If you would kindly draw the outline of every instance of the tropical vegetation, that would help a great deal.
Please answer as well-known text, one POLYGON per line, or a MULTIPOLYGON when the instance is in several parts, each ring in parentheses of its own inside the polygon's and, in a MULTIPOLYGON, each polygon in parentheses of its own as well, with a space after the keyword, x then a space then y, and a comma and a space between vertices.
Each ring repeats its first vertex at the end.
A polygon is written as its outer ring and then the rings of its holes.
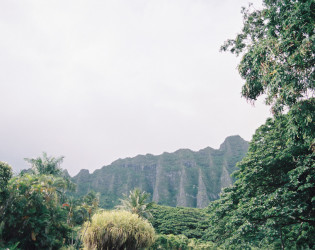
POLYGON ((130 191, 130 193, 128 197, 125 193, 124 195, 125 199, 120 199, 121 203, 120 205, 116 206, 117 209, 122 210, 128 211, 139 216, 139 217, 148 218, 152 217, 152 215, 150 211, 151 208, 153 203, 152 202, 148 203, 147 202, 150 196, 150 194, 140 190, 139 188, 135 188, 134 190, 130 191))
MULTIPOLYGON (((315 52, 315 4, 314 0, 263 0, 263 9, 257 10, 251 6, 242 10, 244 18, 244 27, 236 37, 225 42, 221 49, 242 56, 238 69, 245 82, 241 94, 247 99, 254 102, 260 96, 266 96, 266 104, 270 105, 274 115, 257 129, 250 143, 248 153, 237 165, 237 169, 233 174, 234 184, 224 189, 219 199, 211 202, 206 209, 161 206, 150 202, 149 194, 137 188, 133 190, 121 200, 116 210, 107 211, 99 208, 100 194, 88 189, 90 185, 84 185, 84 195, 74 195, 75 186, 69 177, 64 175, 60 166, 63 157, 56 158, 50 157, 45 153, 39 158, 25 160, 31 164, 31 171, 26 171, 14 176, 8 163, 0 162, 0 248, 8 249, 58 249, 62 248, 77 249, 219 249, 315 249, 315 100, 314 96, 315 86, 314 76, 315 52)), ((164 157, 170 169, 179 170, 174 165, 178 158, 165 154, 164 157)), ((192 183, 185 183, 188 187, 183 199, 189 194, 197 194, 192 183)), ((208 162, 209 158, 205 152, 214 152, 210 150, 198 153, 200 162, 208 162)), ((192 173, 193 166, 185 161, 179 166, 186 165, 187 172, 181 172, 182 176, 192 173)), ((202 182, 205 175, 195 173, 194 179, 202 182)), ((202 173, 206 165, 201 163, 198 172, 202 173)), ((119 203, 118 199, 110 201, 111 205, 119 203)), ((204 195, 199 194, 199 198, 208 202, 204 195)), ((172 191, 170 181, 165 188, 172 191)), ((154 163, 152 156, 148 155, 149 160, 154 163)), ((170 202, 171 195, 164 200, 170 202)), ((241 151, 232 157, 240 156, 241 151)))
POLYGON ((238 67, 239 72, 245 83, 242 88, 242 95, 250 101, 254 101, 260 96, 264 94, 266 97, 266 104, 271 105, 275 114, 280 113, 287 107, 290 108, 300 100, 311 97, 314 92, 315 84, 314 70, 315 58, 314 50, 315 48, 315 37, 314 33, 315 17, 314 11, 315 7, 315 2, 311 0, 263 0, 263 9, 255 9, 251 4, 249 8, 242 8, 244 26, 241 32, 233 39, 228 39, 220 49, 224 51, 229 51, 238 55, 242 55, 241 61, 238 67))
POLYGON ((65 245, 74 245, 79 246, 81 242, 78 236, 78 228, 94 214, 98 209, 98 194, 91 192, 77 200, 68 194, 75 190, 75 186, 69 178, 63 176, 60 166, 59 166, 63 157, 56 158, 48 156, 44 153, 42 158, 26 159, 32 166, 32 171, 23 171, 18 175, 13 177, 12 170, 8 164, 0 162, 0 185, 1 183, 0 198, 0 248, 9 247, 23 249, 59 249, 65 245))
POLYGON ((43 152, 42 157, 32 158, 25 158, 24 160, 31 164, 32 169, 31 169, 34 174, 39 175, 61 175, 62 171, 60 167, 60 165, 63 161, 64 157, 62 156, 57 158, 53 157, 49 157, 46 152, 43 152))
POLYGON ((106 211, 93 215, 91 222, 86 222, 83 227, 83 244, 85 249, 106 249, 110 250, 121 249, 128 249, 133 250, 152 246, 155 239, 155 234, 154 229, 150 223, 137 215, 127 211, 121 211, 117 210, 115 211, 106 211))
POLYGON ((174 207, 164 206, 153 204, 151 211, 152 217, 150 220, 157 233, 163 235, 183 235, 190 239, 200 239, 204 236, 204 232, 209 226, 209 222, 210 217, 206 209, 191 208, 183 207, 174 207))
POLYGON ((204 239, 211 240, 218 244, 231 249, 256 247, 260 249, 313 249, 315 245, 315 146, 315 101, 314 97, 315 83, 314 79, 315 45, 314 25, 315 21, 315 2, 311 0, 298 1, 290 0, 265 0, 263 10, 243 9, 244 19, 244 26, 242 32, 234 39, 227 41, 222 48, 238 55, 242 54, 239 70, 240 74, 246 81, 242 90, 243 96, 254 102, 260 95, 266 95, 266 103, 272 106, 274 117, 267 120, 265 124, 258 128, 250 144, 249 151, 243 160, 238 164, 239 170, 233 174, 238 179, 233 186, 225 189, 219 200, 210 204, 209 209, 211 219, 204 239))
POLYGON ((212 203, 209 208, 211 218, 205 238, 226 246, 255 246, 259 248, 282 249, 289 248, 308 249, 314 246, 315 241, 313 236, 315 232, 315 155, 314 150, 315 126, 314 122, 315 108, 315 98, 300 102, 292 107, 288 114, 278 116, 274 119, 270 119, 257 130, 251 142, 248 154, 238 165, 240 169, 234 173, 238 180, 232 187, 225 189, 220 199, 212 203))

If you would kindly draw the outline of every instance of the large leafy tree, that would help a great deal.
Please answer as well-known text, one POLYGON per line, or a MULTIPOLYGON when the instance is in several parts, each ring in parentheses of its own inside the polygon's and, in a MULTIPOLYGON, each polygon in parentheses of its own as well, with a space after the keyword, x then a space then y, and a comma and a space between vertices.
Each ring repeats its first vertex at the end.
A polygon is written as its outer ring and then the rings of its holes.
POLYGON ((314 40, 315 8, 315 0, 263 0, 264 7, 262 10, 248 9, 243 8, 244 24, 242 31, 235 39, 229 40, 222 46, 222 50, 228 50, 238 55, 242 54, 239 70, 240 74, 246 81, 242 89, 242 95, 253 102, 261 95, 266 94, 266 103, 272 106, 275 117, 270 119, 256 131, 251 142, 248 154, 238 165, 239 169, 235 174, 238 179, 233 186, 224 190, 220 200, 212 203, 209 208, 212 215, 210 226, 204 238, 232 248, 244 248, 253 246, 270 249, 301 248, 315 248, 315 240, 313 236, 315 232, 315 119, 315 101, 313 97, 315 86, 314 76, 315 48, 314 40), (286 106, 288 113, 282 112, 286 106))
POLYGON ((314 94, 315 84, 314 74, 315 54, 315 36, 314 32, 315 22, 315 0, 263 0, 264 9, 258 11, 252 7, 247 9, 243 8, 244 24, 242 31, 233 39, 228 40, 220 49, 227 50, 238 55, 242 55, 241 61, 238 67, 240 75, 246 81, 242 89, 242 95, 248 99, 254 101, 262 94, 266 94, 266 103, 272 105, 274 113, 279 113, 286 106, 290 107, 299 100, 314 94))
POLYGON ((65 243, 70 243, 70 234, 73 230, 73 211, 76 207, 69 205, 69 199, 67 191, 73 191, 75 186, 70 180, 62 175, 60 164, 63 157, 56 158, 47 156, 44 152, 43 157, 39 157, 35 159, 27 159, 32 165, 32 169, 31 173, 23 172, 18 176, 12 178, 12 173, 9 166, 3 163, 0 164, 1 168, 1 186, 5 187, 5 196, 1 194, 5 199, 5 202, 1 202, 0 207, 0 247, 18 244, 22 249, 58 249, 65 243))
POLYGON ((288 114, 280 115, 273 119, 268 119, 266 123, 257 130, 251 141, 248 154, 238 165, 239 169, 235 174, 237 180, 233 187, 225 189, 221 199, 211 204, 209 209, 213 215, 206 238, 228 246, 237 246, 254 245, 258 247, 277 248, 293 247, 300 248, 315 248, 315 241, 314 237, 315 231, 315 147, 315 98, 301 102, 292 107, 288 114))
POLYGON ((9 182, 8 188, 10 195, 9 201, 0 217, 2 223, 2 240, 8 244, 19 242, 19 246, 23 249, 59 249, 62 245, 64 240, 68 240, 71 230, 67 222, 68 212, 66 207, 60 203, 62 196, 62 191, 66 183, 62 184, 65 180, 63 178, 50 175, 35 175, 23 174, 25 175, 12 178, 9 182))

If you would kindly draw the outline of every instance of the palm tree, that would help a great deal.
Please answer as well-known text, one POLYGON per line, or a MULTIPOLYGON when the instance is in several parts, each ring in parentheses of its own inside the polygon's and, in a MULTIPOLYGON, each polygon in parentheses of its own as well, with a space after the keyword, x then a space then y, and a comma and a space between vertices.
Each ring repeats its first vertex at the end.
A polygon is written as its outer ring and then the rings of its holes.
POLYGON ((60 175, 62 174, 62 169, 61 171, 60 165, 62 162, 64 157, 62 156, 57 158, 53 157, 49 157, 48 158, 47 153, 43 152, 43 156, 41 157, 34 158, 28 159, 30 158, 25 158, 23 159, 32 165, 32 169, 35 174, 60 175))
POLYGON ((144 218, 152 218, 152 213, 151 215, 150 210, 152 207, 153 202, 147 203, 146 201, 150 196, 150 194, 145 192, 144 190, 143 192, 138 188, 133 189, 135 190, 130 191, 128 198, 126 194, 124 194, 124 199, 120 199, 121 203, 121 204, 115 207, 120 210, 125 210, 144 218))

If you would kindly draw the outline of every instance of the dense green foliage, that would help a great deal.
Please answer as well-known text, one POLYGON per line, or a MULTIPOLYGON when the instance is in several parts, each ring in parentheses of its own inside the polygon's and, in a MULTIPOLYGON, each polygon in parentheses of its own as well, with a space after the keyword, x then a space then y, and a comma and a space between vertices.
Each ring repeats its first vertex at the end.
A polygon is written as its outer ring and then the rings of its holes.
POLYGON ((239 169, 234 175, 237 179, 233 186, 225 189, 220 199, 210 204, 209 209, 211 218, 209 222, 210 226, 203 238, 232 249, 256 248, 263 249, 313 249, 315 245, 315 119, 315 99, 309 96, 314 92, 314 47, 315 2, 311 0, 296 1, 292 0, 264 0, 264 9, 254 11, 243 9, 244 19, 244 26, 242 32, 233 40, 228 40, 221 49, 238 54, 243 53, 243 57, 239 65, 239 72, 246 81, 242 91, 243 96, 250 100, 254 100, 262 94, 267 94, 266 103, 271 105, 276 117, 268 119, 256 132, 250 144, 249 151, 246 156, 238 165, 239 169), (284 106, 288 108, 288 113, 283 115, 284 106))
POLYGON ((229 246, 241 246, 250 245, 260 247, 267 246, 271 248, 283 248, 287 247, 308 248, 315 247, 315 154, 314 150, 315 140, 315 98, 301 102, 292 107, 288 114, 280 115, 274 119, 270 119, 256 131, 251 142, 248 154, 238 165, 240 169, 234 174, 238 178, 233 187, 226 188, 220 200, 212 203, 209 209, 213 216, 210 221, 211 226, 205 238, 229 246))
POLYGON ((66 177, 62 176, 61 168, 59 166, 63 157, 57 158, 49 157, 44 153, 43 158, 27 159, 28 162, 32 164, 33 171, 26 171, 12 178, 12 174, 11 167, 1 161, 0 168, 1 199, 0 206, 0 248, 6 247, 26 249, 58 249, 62 246, 69 245, 76 246, 80 245, 79 235, 77 235, 78 227, 91 217, 98 209, 98 195, 94 192, 90 192, 86 195, 77 199, 70 197, 68 192, 75 190, 75 185, 66 177))
POLYGON ((94 192, 95 191, 90 191, 87 195, 80 197, 76 199, 72 199, 69 205, 69 209, 71 210, 71 221, 73 226, 76 226, 81 225, 86 221, 91 219, 92 215, 96 213, 99 209, 99 194, 94 192))
POLYGON ((8 188, 10 193, 4 212, 1 216, 2 222, 2 239, 7 243, 12 242, 14 243, 19 242, 19 246, 23 249, 49 249, 47 248, 58 249, 63 243, 63 239, 68 239, 70 230, 67 224, 67 210, 62 207, 60 203, 60 192, 64 183, 60 178, 49 175, 42 175, 38 176, 25 174, 25 175, 13 178, 9 182, 8 188))
POLYGON ((0 161, 0 215, 1 213, 2 206, 1 206, 6 199, 8 195, 7 184, 8 186, 8 181, 11 179, 12 175, 12 168, 6 163, 0 161))
POLYGON ((152 250, 160 249, 177 250, 194 250, 192 249, 201 250, 218 250, 221 248, 218 248, 215 244, 211 242, 207 242, 194 239, 190 239, 188 238, 184 235, 172 235, 174 234, 166 235, 160 234, 156 236, 156 238, 155 243, 148 249, 152 250))
POLYGON ((93 215, 91 222, 86 222, 83 228, 83 240, 85 249, 106 249, 111 250, 122 249, 120 250, 128 249, 133 250, 151 246, 155 239, 155 233, 153 228, 149 222, 135 214, 133 214, 127 211, 103 211, 103 212, 93 215))
POLYGON ((138 188, 133 189, 135 190, 130 191, 130 192, 129 196, 125 195, 124 194, 124 199, 121 199, 121 204, 115 207, 118 209, 128 211, 139 216, 144 218, 148 218, 152 217, 150 210, 152 206, 152 203, 147 203, 148 198, 149 199, 150 195, 144 191, 142 191, 138 188))
POLYGON ((158 233, 168 235, 168 234, 179 235, 184 235, 189 238, 194 238, 199 239, 203 236, 204 232, 208 227, 208 223, 209 217, 205 210, 205 209, 190 208, 180 207, 174 207, 162 206, 154 204, 151 210, 153 217, 150 221, 157 232, 158 233))
POLYGON ((175 250, 180 249, 184 250, 188 249, 188 242, 189 242, 188 238, 184 235, 175 235, 171 234, 167 235, 160 234, 156 236, 155 242, 151 247, 150 249, 154 250, 157 249, 166 249, 175 250))
POLYGON ((242 89, 243 96, 250 100, 256 100, 257 97, 263 94, 267 94, 266 103, 272 105, 275 112, 282 111, 284 106, 291 106, 302 98, 313 93, 315 89, 314 64, 315 64, 315 36, 314 32, 315 20, 315 4, 314 0, 305 0, 301 1, 291 0, 263 0, 264 7, 262 10, 250 9, 243 9, 244 21, 244 25, 241 33, 234 39, 228 40, 222 47, 223 50, 228 50, 238 55, 244 53, 238 68, 240 75, 247 81, 242 89))

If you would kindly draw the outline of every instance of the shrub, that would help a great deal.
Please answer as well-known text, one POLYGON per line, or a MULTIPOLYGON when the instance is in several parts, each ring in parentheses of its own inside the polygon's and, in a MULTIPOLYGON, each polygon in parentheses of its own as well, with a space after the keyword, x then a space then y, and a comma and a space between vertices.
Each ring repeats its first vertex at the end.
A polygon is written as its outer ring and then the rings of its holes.
POLYGON ((103 211, 103 212, 93 215, 91 222, 86 222, 82 229, 84 249, 129 249, 127 250, 138 249, 148 247, 154 243, 155 235, 154 229, 148 221, 139 217, 139 216, 126 211, 103 211))
POLYGON ((162 249, 177 250, 179 249, 184 250, 188 250, 188 242, 189 242, 188 238, 184 235, 175 235, 171 234, 167 235, 159 234, 161 235, 157 235, 156 240, 154 244, 150 249, 154 250, 155 249, 162 249))
POLYGON ((179 235, 168 234, 168 235, 163 234, 159 234, 156 236, 156 240, 155 243, 148 249, 151 250, 163 249, 174 250, 217 250, 221 249, 212 242, 208 241, 203 241, 199 239, 193 239, 195 238, 190 239, 186 237, 187 236, 181 234, 179 235))

